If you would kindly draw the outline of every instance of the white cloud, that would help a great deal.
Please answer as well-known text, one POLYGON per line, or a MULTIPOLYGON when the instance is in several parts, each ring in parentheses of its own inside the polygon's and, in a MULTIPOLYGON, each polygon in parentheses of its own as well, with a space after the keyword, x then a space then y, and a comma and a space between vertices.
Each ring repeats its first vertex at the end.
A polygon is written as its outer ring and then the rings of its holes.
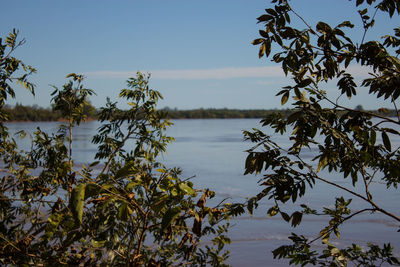
MULTIPOLYGON (((233 68, 235 67, 227 68, 203 69, 160 70, 142 71, 151 73, 151 77, 154 79, 185 80, 194 80, 217 79, 246 78, 261 78, 284 77, 284 74, 280 66, 267 66, 265 67, 249 67, 233 68)), ((86 76, 96 78, 94 77, 103 78, 124 78, 131 77, 136 75, 136 71, 96 71, 94 72, 89 72, 85 73, 86 76)))
MULTIPOLYGON (((281 78, 285 77, 281 67, 282 66, 276 66, 254 67, 234 67, 224 68, 202 69, 185 69, 163 70, 157 70, 141 71, 145 73, 151 73, 152 79, 181 80, 208 80, 212 79, 216 80, 238 78, 281 78)), ((104 71, 85 72, 85 75, 93 78, 126 78, 136 76, 136 71, 104 71)), ((347 69, 348 72, 358 78, 365 78, 371 70, 370 68, 357 65, 350 65, 347 69)))

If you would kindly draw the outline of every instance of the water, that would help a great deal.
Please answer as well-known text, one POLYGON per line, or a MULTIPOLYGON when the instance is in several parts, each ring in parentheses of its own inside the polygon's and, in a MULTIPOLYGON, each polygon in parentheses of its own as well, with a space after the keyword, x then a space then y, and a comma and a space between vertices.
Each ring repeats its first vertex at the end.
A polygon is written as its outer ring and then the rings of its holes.
MULTIPOLYGON (((167 148, 168 153, 159 159, 168 167, 180 167, 184 170, 182 178, 196 176, 191 179, 197 188, 209 188, 217 193, 216 202, 226 198, 228 202, 242 201, 260 192, 260 187, 256 185, 259 178, 253 175, 243 176, 246 155, 245 151, 253 145, 243 141, 242 131, 260 127, 257 119, 235 119, 223 120, 213 119, 211 120, 175 120, 174 125, 167 131, 168 135, 175 137, 176 141, 167 148)), ((231 254, 229 263, 235 266, 288 266, 287 261, 274 260, 270 251, 284 244, 289 244, 287 237, 292 231, 309 237, 316 236, 321 228, 327 224, 327 218, 319 217, 305 217, 302 224, 296 228, 292 228, 279 217, 270 218, 266 216, 267 208, 270 204, 266 199, 252 217, 247 215, 231 220, 233 227, 229 234, 233 242, 229 247, 231 254)), ((396 252, 399 256, 400 240, 396 232, 399 225, 389 218, 379 214, 365 214, 355 218, 341 228, 342 239, 332 241, 338 245, 349 245, 353 243, 365 244, 371 242, 381 244, 389 242, 397 248, 396 252)), ((73 155, 76 166, 92 161, 97 147, 90 142, 92 136, 96 134, 99 123, 93 120, 74 128, 73 141, 73 155)), ((289 213, 301 204, 306 204, 315 209, 319 209, 324 205, 333 205, 335 196, 342 195, 346 198, 354 198, 326 184, 317 183, 314 189, 297 203, 288 205, 287 209, 289 213)), ((395 213, 399 215, 398 206, 400 195, 393 189, 387 190, 385 185, 377 183, 372 185, 374 192, 374 200, 395 213)), ((7 123, 11 132, 23 130, 33 133, 37 126, 47 132, 56 132, 59 123, 54 122, 7 123)), ((337 181, 344 186, 351 187, 350 181, 327 173, 321 174, 333 181, 337 181)), ((288 139, 284 136, 276 135, 274 140, 283 146, 288 146, 288 139)), ((357 210, 367 207, 362 201, 353 200, 351 208, 357 210)), ((29 138, 21 141, 22 147, 29 148, 29 138)), ((400 140, 395 140, 396 144, 400 144, 400 140)), ((313 157, 311 150, 308 156, 313 157)))

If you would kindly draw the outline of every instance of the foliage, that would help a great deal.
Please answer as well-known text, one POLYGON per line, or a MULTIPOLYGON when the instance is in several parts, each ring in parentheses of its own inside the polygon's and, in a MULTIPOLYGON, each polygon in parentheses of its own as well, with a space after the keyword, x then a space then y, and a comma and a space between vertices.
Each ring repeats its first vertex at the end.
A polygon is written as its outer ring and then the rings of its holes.
POLYGON ((292 96, 293 113, 287 117, 275 113, 262 120, 262 126, 270 128, 276 133, 281 134, 290 131, 291 146, 283 147, 274 141, 272 137, 259 130, 245 132, 246 138, 257 144, 249 150, 245 165, 246 173, 264 173, 260 181, 263 190, 247 203, 250 211, 264 198, 271 199, 272 205, 267 212, 271 216, 279 215, 294 227, 301 223, 304 216, 324 216, 329 218, 326 227, 322 229, 316 237, 311 239, 293 233, 290 237, 292 244, 280 247, 273 251, 274 257, 290 259, 291 264, 330 266, 346 266, 350 261, 359 266, 375 266, 384 263, 399 265, 399 260, 394 257, 390 243, 381 247, 371 244, 366 251, 356 244, 346 248, 337 248, 330 241, 333 235, 340 239, 340 226, 361 214, 379 212, 395 222, 400 222, 399 214, 384 208, 373 198, 373 189, 377 183, 384 183, 389 188, 397 188, 400 178, 399 164, 400 156, 399 146, 391 141, 400 135, 397 129, 400 124, 396 102, 400 94, 400 62, 398 58, 400 51, 400 28, 394 29, 394 35, 384 35, 381 40, 366 41, 365 35, 374 25, 376 13, 380 12, 397 19, 400 12, 400 2, 393 0, 359 0, 355 1, 363 30, 362 42, 357 42, 345 33, 354 26, 353 22, 347 21, 332 26, 324 22, 318 22, 314 27, 297 13, 286 0, 272 0, 273 6, 257 19, 263 26, 259 38, 252 43, 259 46, 259 57, 271 57, 273 62, 280 63, 285 74, 293 79, 294 85, 286 86, 276 94, 281 97, 281 105, 287 105, 292 96), (285 213, 285 205, 289 202, 298 203, 317 183, 326 183, 363 202, 365 206, 361 209, 352 209, 351 204, 352 199, 337 196, 333 205, 317 210, 303 204, 292 214, 285 213), (329 98, 324 88, 325 83, 336 81, 339 94, 352 98, 357 92, 358 87, 369 88, 369 97, 382 98, 396 110, 396 118, 388 116, 385 108, 381 108, 379 113, 371 113, 359 107, 354 109, 344 105, 340 98, 333 100, 329 98), (349 69, 354 63, 371 69, 369 76, 358 84, 349 69), (320 240, 326 248, 321 252, 311 245, 320 240), (303 23, 304 28, 293 28, 290 22, 295 19, 303 23), (308 150, 315 151, 315 156, 311 161, 303 154, 308 150), (346 183, 330 179, 334 175, 351 181, 346 183))
MULTIPOLYGON (((251 109, 247 110, 237 109, 216 109, 212 108, 208 109, 179 110, 166 108, 161 109, 166 112, 169 119, 227 119, 236 118, 240 119, 247 118, 245 119, 264 118, 273 113, 279 113, 286 117, 292 114, 294 110, 288 109, 283 109, 279 110, 275 109, 265 109, 255 110, 251 109)), ((61 112, 52 108, 43 108, 36 105, 30 106, 26 106, 18 103, 13 107, 6 105, 4 106, 3 111, 8 115, 8 121, 61 121, 66 119, 62 117, 61 112)), ((98 120, 98 113, 95 107, 90 102, 84 106, 83 114, 87 119, 98 120)), ((391 117, 397 116, 397 111, 393 109, 385 110, 386 116, 391 117)), ((368 110, 368 112, 378 114, 382 112, 377 110, 368 110)), ((357 105, 354 109, 363 109, 362 105, 357 105)))
MULTIPOLYGON (((28 81, 28 76, 37 71, 34 68, 28 65, 26 65, 20 60, 12 56, 12 54, 17 48, 25 43, 25 39, 19 40, 17 39, 18 31, 14 29, 4 40, 0 37, 0 110, 3 108, 8 97, 15 98, 15 92, 12 87, 12 84, 15 82, 23 86, 27 89, 34 94, 34 85, 28 81)), ((4 112, 0 111, 0 122, 7 120, 7 116, 4 112)))
MULTIPOLYGON (((206 201, 214 196, 213 191, 195 189, 190 181, 179 178, 181 172, 178 168, 167 169, 157 160, 157 156, 164 152, 167 144, 173 140, 163 132, 171 124, 165 117, 165 113, 157 110, 156 105, 161 93, 148 87, 149 76, 139 73, 128 80, 126 89, 121 90, 120 97, 128 102, 131 108, 127 110, 118 109, 116 103, 109 102, 100 112, 99 119, 102 124, 93 140, 98 146, 96 161, 82 167, 74 166, 71 142, 74 126, 84 121, 84 107, 93 91, 82 87, 83 76, 75 74, 67 75, 71 80, 60 89, 56 88, 53 94, 53 104, 55 109, 60 111, 67 120, 67 125, 61 127, 58 133, 48 134, 38 128, 32 137, 32 150, 26 152, 18 150, 16 139, 9 137, 6 127, 1 123, 4 132, 0 144, 1 168, 0 215, 0 261, 1 265, 36 266, 44 265, 54 266, 64 265, 139 266, 204 265, 223 266, 228 253, 223 246, 231 241, 225 236, 228 229, 226 208, 220 205, 208 207, 206 201), (200 243, 205 238, 206 242, 200 243)), ((7 85, 3 95, 3 101, 13 92, 12 87, 7 85)), ((10 80, 11 73, 1 67, 4 80, 10 80)), ((20 132, 22 138, 26 133, 20 132)), ((8 58, 0 58, 2 62, 8 58)), ((22 66, 22 62, 15 59, 22 66)))
MULTIPOLYGON (((191 110, 168 110, 168 117, 172 119, 218 119, 239 118, 262 118, 273 112, 278 112, 275 110, 250 110, 228 109, 195 109, 191 110)), ((292 111, 288 110, 280 110, 279 112, 287 116, 292 111)))
MULTIPOLYGON (((12 107, 8 105, 4 106, 3 110, 7 115, 8 121, 62 121, 66 119, 62 115, 60 111, 53 108, 44 108, 37 105, 30 106, 19 104, 21 103, 16 103, 16 105, 12 107)), ((95 107, 91 103, 87 103, 83 108, 83 115, 88 119, 93 119, 91 120, 97 119, 97 111, 95 107)))

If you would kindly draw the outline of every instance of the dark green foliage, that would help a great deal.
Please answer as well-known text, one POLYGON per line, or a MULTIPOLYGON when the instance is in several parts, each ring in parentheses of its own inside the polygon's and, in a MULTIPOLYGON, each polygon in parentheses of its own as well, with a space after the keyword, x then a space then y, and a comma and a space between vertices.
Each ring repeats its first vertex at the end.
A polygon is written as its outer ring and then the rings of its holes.
MULTIPOLYGON (((18 103, 14 107, 6 106, 2 109, 7 115, 8 121, 60 121, 65 120, 60 111, 52 108, 44 108, 36 106, 37 105, 31 106, 25 106, 18 103)), ((83 114, 86 118, 93 119, 97 119, 97 113, 96 108, 89 103, 83 106, 83 114)))
POLYGON ((375 266, 384 263, 399 265, 399 260, 393 256, 391 244, 386 244, 382 247, 370 244, 368 251, 355 244, 347 248, 336 248, 330 241, 332 233, 340 239, 340 226, 360 214, 371 212, 380 212, 396 222, 400 222, 400 217, 393 211, 387 210, 374 200, 371 189, 375 182, 385 183, 389 187, 397 188, 400 179, 399 164, 400 156, 398 144, 394 144, 390 139, 400 135, 396 129, 400 124, 396 101, 400 94, 400 62, 398 58, 399 46, 399 29, 394 29, 394 36, 385 35, 382 41, 364 41, 365 34, 374 26, 376 12, 382 12, 397 19, 400 12, 400 5, 398 1, 391 0, 377 1, 356 1, 356 6, 364 5, 357 13, 361 18, 364 35, 361 42, 354 40, 346 34, 346 29, 354 27, 353 22, 345 21, 336 26, 332 26, 324 22, 319 22, 314 26, 307 23, 291 6, 288 0, 273 0, 274 6, 257 19, 264 27, 260 32, 260 37, 252 42, 259 47, 259 57, 269 56, 272 51, 278 51, 270 57, 276 63, 281 64, 284 73, 294 79, 295 85, 284 87, 277 95, 281 97, 282 105, 293 104, 292 113, 286 117, 279 114, 271 114, 262 120, 262 126, 274 129, 276 133, 282 134, 289 130, 291 145, 287 148, 277 143, 269 136, 258 130, 244 132, 245 138, 257 144, 249 150, 245 165, 246 173, 263 174, 259 185, 264 188, 257 196, 250 199, 247 206, 250 214, 262 198, 269 198, 272 204, 268 211, 269 216, 279 215, 294 227, 300 224, 304 216, 324 216, 328 218, 327 226, 323 228, 315 238, 309 239, 303 236, 294 234, 289 238, 294 244, 280 247, 273 251, 274 257, 290 259, 290 264, 329 266, 345 266, 351 262, 359 266, 375 266), (290 202, 297 203, 317 183, 326 183, 364 202, 364 207, 357 210, 351 209, 351 200, 337 195, 333 208, 323 207, 319 212, 303 204, 290 215, 285 212, 285 203, 290 202), (376 112, 364 111, 361 106, 353 108, 341 104, 340 98, 332 100, 327 95, 323 88, 326 81, 337 80, 338 95, 344 95, 352 99, 360 86, 369 88, 370 97, 383 98, 393 106, 395 117, 391 117, 383 107, 376 112), (373 71, 358 85, 347 67, 352 64, 371 67, 373 71), (350 179, 351 183, 347 186, 326 177, 330 173, 334 173, 337 178, 350 179), (304 28, 300 29, 291 27, 291 15, 304 22, 304 28), (305 157, 303 151, 311 150, 315 151, 315 157, 310 160, 305 157), (326 249, 322 250, 313 249, 313 244, 320 240, 326 249), (395 51, 396 55, 391 55, 389 51, 395 51))
POLYGON ((240 118, 262 118, 274 112, 278 112, 282 113, 286 115, 290 114, 292 112, 289 110, 249 110, 227 109, 205 109, 183 110, 174 110, 166 109, 169 118, 174 119, 217 119, 240 118))
MULTIPOLYGON (((214 197, 214 192, 196 189, 190 181, 180 179, 180 169, 166 169, 156 158, 173 139, 164 134, 165 129, 171 124, 162 111, 157 110, 157 102, 161 97, 160 93, 149 87, 149 77, 139 72, 137 76, 128 80, 126 89, 121 90, 120 98, 127 101, 131 109, 119 110, 114 103, 108 102, 98 115, 102 124, 93 140, 98 146, 97 161, 81 167, 74 166, 72 144, 73 126, 85 121, 89 96, 94 92, 83 87, 83 76, 75 74, 68 75, 69 81, 60 89, 53 91, 53 106, 67 122, 57 134, 46 134, 39 129, 33 134, 32 151, 19 151, 16 140, 9 137, 6 126, 0 121, 1 136, 0 147, 1 166, 0 171, 0 265, 5 266, 166 266, 176 265, 205 266, 225 266, 224 262, 230 253, 223 248, 230 241, 226 234, 228 228, 226 207, 219 205, 212 207, 206 205, 207 200, 214 197), (201 244, 204 236, 209 242, 201 244)), ((13 96, 12 87, 7 84, 4 90, 0 109, 2 113, 7 94, 13 96)), ((0 70, 6 81, 10 81, 10 74, 6 63, 0 70)), ((3 52, 0 62, 7 61, 3 52)), ((15 60, 20 66, 24 66, 21 61, 15 60)), ((24 137, 25 133, 21 132, 19 136, 24 137)))

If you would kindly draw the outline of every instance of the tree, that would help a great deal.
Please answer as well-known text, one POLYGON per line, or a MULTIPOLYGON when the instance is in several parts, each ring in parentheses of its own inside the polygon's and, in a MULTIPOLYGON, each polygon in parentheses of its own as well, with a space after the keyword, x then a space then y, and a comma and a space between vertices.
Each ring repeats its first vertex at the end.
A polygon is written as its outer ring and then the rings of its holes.
POLYGON ((328 216, 327 224, 314 239, 309 239, 301 235, 293 234, 289 237, 293 244, 280 247, 273 251, 274 257, 290 259, 291 264, 330 266, 344 266, 351 262, 359 266, 376 266, 385 262, 389 264, 400 264, 399 260, 393 256, 391 244, 386 244, 382 247, 370 244, 368 249, 363 249, 356 244, 346 248, 338 248, 330 241, 333 234, 340 238, 340 227, 361 214, 378 212, 398 223, 400 219, 398 212, 385 209, 374 199, 372 191, 375 182, 385 183, 388 188, 397 188, 400 178, 400 146, 391 141, 400 134, 396 129, 400 124, 400 115, 394 118, 387 115, 385 108, 379 109, 380 113, 374 114, 362 109, 348 107, 339 100, 329 98, 324 88, 326 82, 336 80, 339 93, 351 98, 356 94, 359 87, 368 87, 370 97, 385 99, 387 103, 391 103, 398 114, 396 103, 400 94, 400 28, 394 29, 394 34, 384 33, 381 40, 366 41, 365 35, 374 25, 376 13, 380 12, 397 19, 400 12, 400 2, 396 0, 355 0, 363 31, 362 39, 356 41, 345 33, 354 26, 352 21, 345 21, 337 25, 330 25, 325 22, 319 22, 314 26, 298 14, 286 0, 272 0, 273 8, 269 8, 257 19, 263 26, 253 44, 259 46, 259 57, 271 57, 273 62, 281 64, 283 72, 294 80, 294 85, 284 87, 277 94, 281 99, 282 105, 287 105, 289 98, 293 97, 293 113, 288 116, 273 114, 262 120, 262 126, 272 128, 276 133, 284 134, 288 129, 291 142, 290 148, 286 148, 275 142, 272 137, 259 130, 245 132, 246 138, 257 144, 249 150, 245 165, 246 173, 264 173, 260 183, 263 189, 259 194, 248 201, 247 206, 250 212, 261 199, 268 198, 273 202, 267 213, 271 216, 279 215, 294 227, 302 223, 303 216, 328 216), (365 203, 365 208, 353 210, 351 204, 351 200, 337 195, 332 206, 317 210, 313 209, 306 205, 301 205, 298 210, 290 214, 285 211, 285 204, 291 201, 296 203, 312 189, 316 183, 326 183, 365 203), (372 68, 369 76, 357 84, 348 67, 354 64, 372 68), (327 172, 351 181, 349 187, 326 177, 327 172), (302 152, 309 149, 315 149, 315 157, 309 161, 302 152), (311 246, 321 240, 326 249, 320 251, 311 246), (294 18, 303 23, 303 28, 292 27, 291 22, 294 18), (272 50, 277 52, 271 56, 272 50))
MULTIPOLYGON (((168 169, 157 161, 157 156, 166 151, 166 145, 174 139, 164 134, 165 128, 172 124, 165 117, 165 113, 157 110, 157 102, 162 95, 149 87, 149 76, 138 72, 136 77, 128 79, 126 89, 121 90, 120 98, 126 100, 130 106, 130 110, 121 110, 109 100, 98 116, 102 124, 93 140, 98 146, 96 161, 81 167, 73 166, 72 141, 73 127, 85 120, 84 108, 92 91, 83 87, 83 76, 75 74, 67 75, 72 79, 59 90, 56 86, 52 99, 54 108, 60 111, 69 123, 58 132, 49 134, 37 129, 32 138, 32 151, 18 151, 17 141, 10 137, 2 119, 0 123, 2 131, 0 146, 1 167, 0 172, 0 261, 1 265, 36 266, 57 266, 61 265, 86 266, 160 266, 183 265, 203 266, 207 265, 222 266, 229 253, 223 249, 230 240, 225 234, 228 228, 226 207, 219 205, 211 207, 206 205, 207 200, 215 196, 213 191, 195 189, 191 181, 179 178, 181 171, 177 168, 168 169), (208 243, 201 244, 203 237, 207 237, 208 243)), ((1 58, 2 92, 0 112, 8 95, 14 96, 13 90, 8 81, 12 80, 10 68, 24 66, 21 61, 14 59, 7 63, 17 36, 15 31, 6 42, 11 49, 1 58)), ((28 89, 33 89, 24 77, 18 81, 28 84, 28 89)), ((26 136, 23 131, 18 136, 26 136)))
POLYGON ((4 40, 0 37, 0 135, 5 136, 7 135, 6 129, 3 125, 2 122, 6 121, 8 117, 6 112, 3 111, 7 98, 10 97, 15 98, 15 92, 12 86, 15 82, 23 86, 27 89, 34 95, 34 85, 28 81, 28 77, 37 71, 31 66, 24 64, 22 61, 12 56, 13 52, 19 47, 25 43, 25 39, 19 40, 17 39, 18 31, 14 29, 4 40))

